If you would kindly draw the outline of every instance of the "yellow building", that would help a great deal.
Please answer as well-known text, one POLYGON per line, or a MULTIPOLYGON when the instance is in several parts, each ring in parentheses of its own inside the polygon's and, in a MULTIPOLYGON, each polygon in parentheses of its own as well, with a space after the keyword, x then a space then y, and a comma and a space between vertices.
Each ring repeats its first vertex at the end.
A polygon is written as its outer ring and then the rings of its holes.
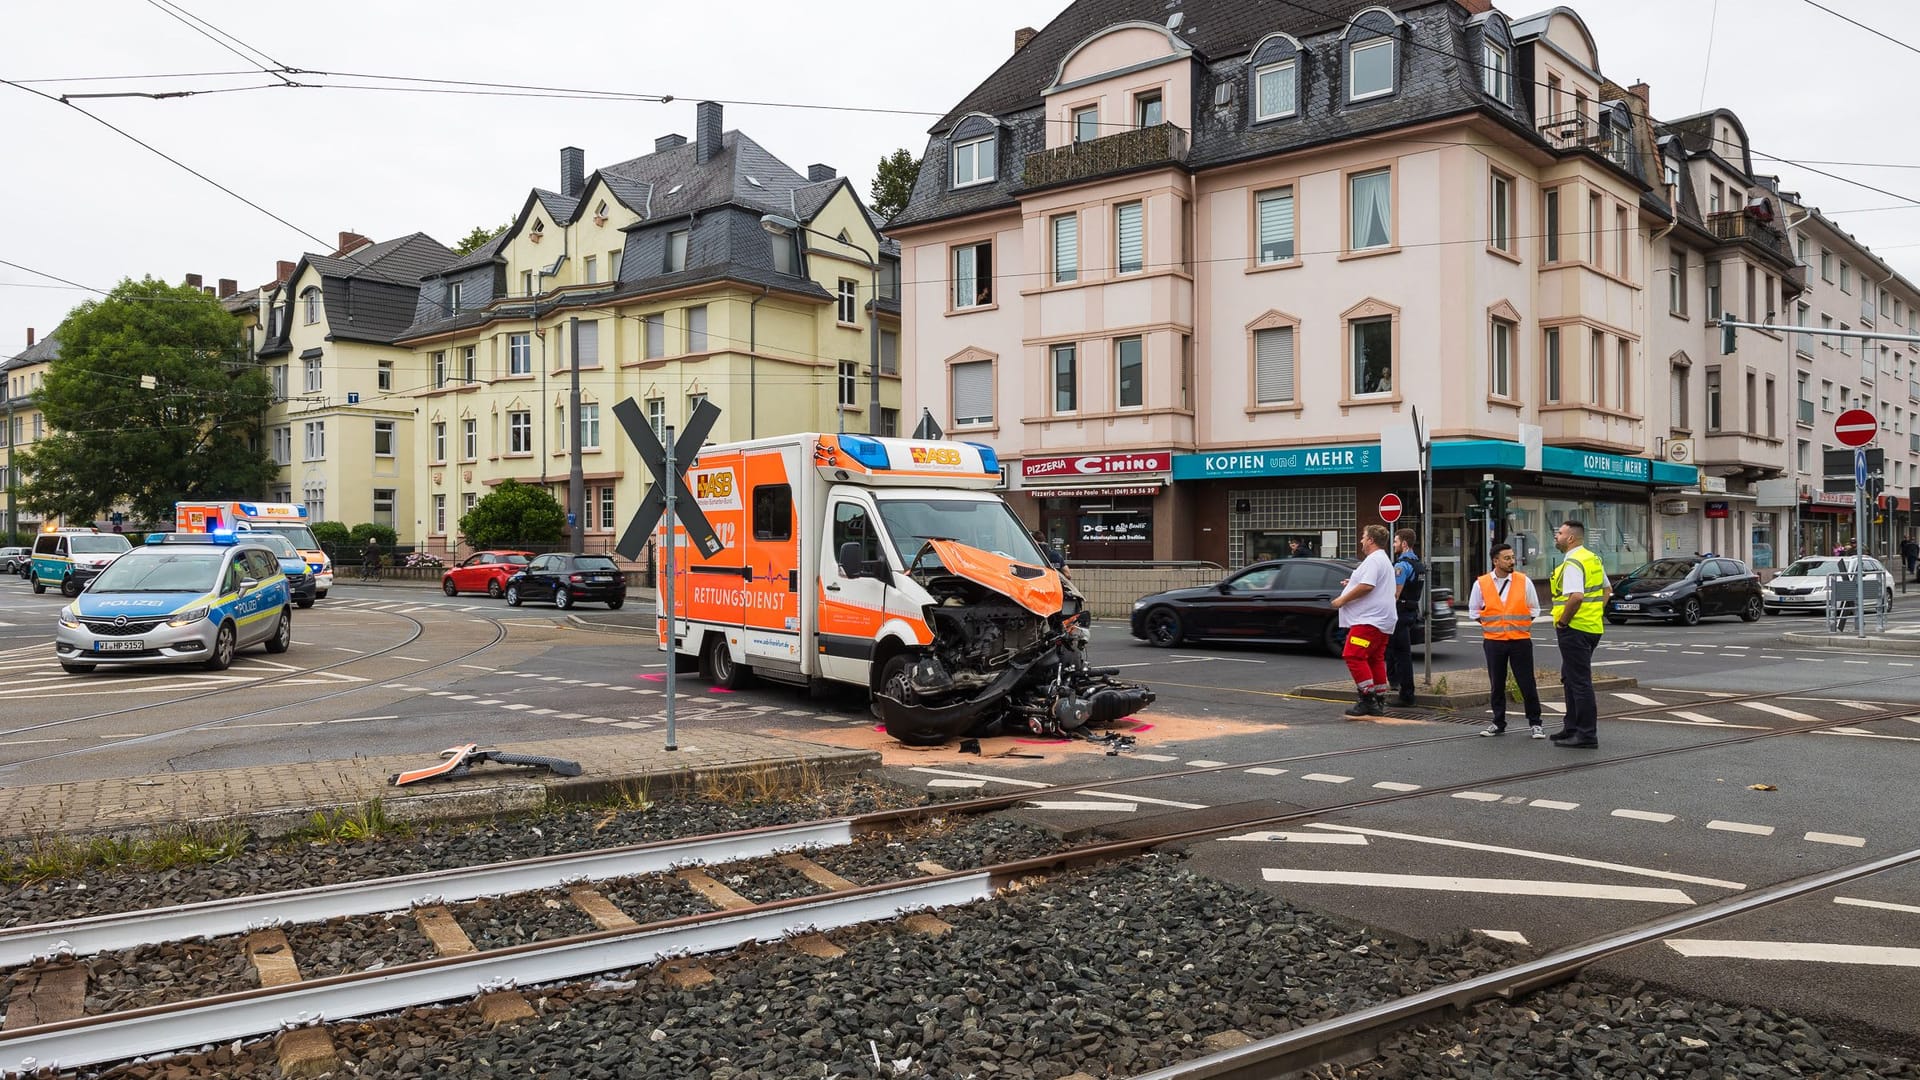
POLYGON ((33 330, 27 330, 27 349, 0 364, 0 431, 0 505, 0 535, 10 532, 33 532, 41 526, 41 516, 18 505, 19 490, 26 478, 15 471, 14 458, 16 450, 25 450, 46 436, 47 429, 44 417, 34 402, 51 362, 59 355, 58 332, 37 340, 33 330))
POLYGON ((650 479, 612 414, 614 403, 632 397, 656 428, 680 427, 701 398, 722 409, 712 442, 803 430, 899 433, 898 248, 883 242, 869 213, 846 180, 817 164, 802 176, 740 132, 722 130, 719 104, 699 104, 696 137, 664 136, 650 154, 586 173, 583 151, 563 149, 561 192, 533 190, 508 229, 468 256, 423 278, 413 325, 395 339, 412 350, 423 381, 410 395, 417 414, 415 454, 422 467, 410 536, 441 551, 457 545, 459 516, 505 478, 549 487, 564 506, 576 442, 585 479, 585 503, 573 508, 592 550, 610 550, 650 479), (578 420, 568 421, 574 368, 578 367, 581 405, 578 420))
POLYGON ((271 501, 304 503, 312 520, 393 525, 404 540, 417 536, 402 509, 412 507, 420 474, 415 456, 415 402, 410 395, 426 384, 419 355, 393 342, 413 320, 421 278, 453 263, 456 255, 422 232, 375 244, 353 233, 341 233, 341 247, 331 255, 307 254, 289 268, 283 263, 279 283, 265 291, 261 301, 266 336, 258 355, 272 382, 277 400, 263 420, 269 450, 280 471, 270 490, 262 494, 271 501))

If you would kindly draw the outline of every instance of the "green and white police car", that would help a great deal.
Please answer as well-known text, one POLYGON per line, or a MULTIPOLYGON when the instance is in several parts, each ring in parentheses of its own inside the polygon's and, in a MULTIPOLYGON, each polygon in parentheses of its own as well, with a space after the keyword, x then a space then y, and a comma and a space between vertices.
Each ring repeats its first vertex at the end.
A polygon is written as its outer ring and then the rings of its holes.
POLYGON ((228 668, 239 649, 262 643, 269 653, 284 653, 292 643, 291 590, 272 551, 228 533, 210 534, 154 534, 147 543, 114 559, 59 616, 55 637, 57 659, 68 673, 85 674, 102 664, 121 665, 196 663, 213 672, 228 668))

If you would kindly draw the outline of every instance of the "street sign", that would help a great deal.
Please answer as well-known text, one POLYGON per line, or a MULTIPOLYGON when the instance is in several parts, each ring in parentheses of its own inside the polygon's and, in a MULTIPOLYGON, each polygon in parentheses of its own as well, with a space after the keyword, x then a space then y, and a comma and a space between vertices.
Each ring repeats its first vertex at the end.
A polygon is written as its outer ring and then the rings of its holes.
POLYGON ((657 525, 666 508, 665 484, 672 484, 675 494, 675 520, 685 529, 691 542, 709 558, 724 547, 685 481, 685 471, 692 465, 720 413, 720 408, 701 398, 674 446, 675 471, 671 477, 666 476, 666 450, 632 398, 627 398, 616 404, 612 411, 654 478, 639 507, 617 543, 616 552, 630 561, 639 559, 646 541, 657 525))
POLYGON ((1872 412, 1856 408, 1843 411, 1834 422, 1835 440, 1847 447, 1861 447, 1874 440, 1878 431, 1878 421, 1872 412))
POLYGON ((1867 456, 1864 449, 1855 449, 1854 476, 1856 489, 1865 489, 1867 481, 1867 456))
POLYGON ((1398 520, 1402 512, 1402 502, 1397 494, 1387 493, 1381 499, 1379 505, 1379 515, 1384 522, 1391 524, 1398 520))

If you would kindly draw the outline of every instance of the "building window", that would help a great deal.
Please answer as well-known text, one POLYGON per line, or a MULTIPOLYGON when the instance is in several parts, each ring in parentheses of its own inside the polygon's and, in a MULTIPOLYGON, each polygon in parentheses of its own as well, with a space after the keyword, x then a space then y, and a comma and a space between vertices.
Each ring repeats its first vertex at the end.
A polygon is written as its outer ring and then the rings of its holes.
POLYGON ((1296 223, 1293 188, 1289 187, 1261 193, 1256 196, 1258 231, 1257 262, 1262 265, 1292 261, 1295 257, 1295 237, 1296 223))
POLYGON ((1489 356, 1489 385, 1491 395, 1503 398, 1512 398, 1512 345, 1515 327, 1511 322, 1496 318, 1490 322, 1489 356))
POLYGON ((476 347, 471 345, 461 348, 461 378, 464 383, 471 384, 477 382, 476 347))
POLYGON ((1674 364, 1671 369, 1671 380, 1672 394, 1670 423, 1672 428, 1685 431, 1691 429, 1690 418, 1689 367, 1681 364, 1674 364))
POLYGON ((772 254, 774 271, 781 274, 796 274, 797 254, 796 239, 795 235, 775 236, 768 237, 772 254))
POLYGON ((442 535, 446 534, 447 514, 447 498, 445 494, 437 493, 432 496, 432 530, 435 535, 442 535))
POLYGON ((377 389, 382 392, 390 392, 393 388, 394 365, 392 361, 382 360, 377 363, 377 389))
POLYGON ((618 249, 607 252, 608 279, 610 282, 619 280, 623 252, 618 249))
MULTIPOLYGON (((272 395, 275 402, 287 400, 287 366, 283 364, 275 364, 268 369, 272 391, 272 395)), ((15 396, 20 396, 17 390, 15 396)))
POLYGON ((465 516, 471 514, 476 507, 478 499, 478 492, 468 491, 462 495, 462 511, 463 515, 462 520, 464 520, 465 516))
POLYGON ((1590 194, 1588 198, 1588 242, 1587 251, 1589 261, 1596 269, 1603 266, 1601 239, 1601 214, 1602 200, 1598 194, 1590 194))
POLYGON ((1051 367, 1053 391, 1053 411, 1058 414, 1077 412, 1077 347, 1073 343, 1051 346, 1051 367))
POLYGON ((301 296, 304 303, 305 323, 310 326, 320 321, 322 308, 321 303, 321 291, 316 287, 310 287, 302 292, 301 296))
POLYGON ((307 509, 309 521, 315 521, 326 520, 326 490, 324 484, 311 484, 303 487, 303 502, 307 509))
POLYGON ((596 451, 600 449, 600 422, 599 407, 597 403, 584 403, 579 406, 579 448, 583 451, 596 451))
POLYGON ((1624 412, 1630 412, 1632 408, 1632 382, 1631 343, 1624 339, 1618 339, 1616 346, 1616 361, 1614 374, 1615 388, 1615 407, 1624 412))
POLYGON ((1757 322, 1756 315, 1757 304, 1756 269, 1750 265, 1745 268, 1745 305, 1746 311, 1745 322, 1757 322))
POLYGON ((665 356, 665 327, 663 314, 657 313, 641 317, 644 328, 644 357, 649 360, 665 356))
POLYGON ((616 527, 615 508, 615 488, 611 486, 604 486, 599 489, 599 526, 601 530, 611 531, 616 527))
POLYGON ((1564 399, 1561 335, 1559 328, 1548 328, 1544 333, 1543 363, 1544 367, 1545 401, 1549 403, 1559 403, 1564 399))
POLYGON ((583 257, 583 284, 598 284, 598 257, 593 255, 583 257))
POLYGON ((531 415, 530 410, 513 410, 508 413, 508 454, 528 454, 533 453, 531 415))
POLYGON ((1721 303, 1721 281, 1722 273, 1721 264, 1717 261, 1709 261, 1705 267, 1707 315, 1709 319, 1717 320, 1725 317, 1726 313, 1721 303))
POLYGON ((1070 213, 1051 218, 1053 269, 1053 279, 1055 283, 1067 283, 1077 280, 1078 246, 1078 215, 1070 213))
POLYGON ((1070 114, 1070 129, 1072 143, 1088 142, 1099 137, 1098 107, 1085 107, 1072 110, 1070 114))
POLYGON ((552 430, 555 434, 555 451, 566 451, 568 436, 568 418, 566 405, 556 405, 554 409, 552 430))
POLYGON ((899 409, 881 408, 881 427, 880 434, 884 437, 899 437, 899 409))
POLYGON ((1560 192, 1556 189, 1543 192, 1542 219, 1543 245, 1544 249, 1543 256, 1545 262, 1552 263, 1560 260, 1560 192))
POLYGON ((1822 412, 1833 412, 1832 400, 1834 384, 1829 380, 1823 380, 1820 401, 1822 412))
POLYGON ((686 308, 687 336, 687 350, 691 353, 704 353, 710 349, 708 333, 708 307, 704 305, 686 308))
POLYGON ((1164 109, 1162 93, 1157 90, 1138 94, 1134 99, 1134 127, 1145 128, 1157 126, 1164 122, 1164 109))
POLYGON ((1669 309, 1671 314, 1682 316, 1687 315, 1687 254, 1685 250, 1674 247, 1669 254, 1669 309))
POLYGON ((304 424, 304 460, 320 460, 325 458, 325 421, 309 421, 304 424))
POLYGON ((837 321, 842 324, 856 324, 858 315, 857 283, 850 279, 840 278, 837 284, 837 321))
POLYGON ((437 389, 444 387, 447 382, 447 369, 446 354, 444 350, 431 352, 432 386, 437 389))
POLYGON ((1833 283, 1832 266, 1833 261, 1831 253, 1827 248, 1823 247, 1820 252, 1820 275, 1823 280, 1829 283, 1833 283))
POLYGON ((1604 406, 1604 356, 1605 336, 1603 332, 1596 330, 1591 332, 1590 363, 1588 370, 1589 383, 1587 400, 1597 407, 1604 406))
POLYGON ((1352 175, 1349 179, 1349 250, 1356 251, 1383 248, 1391 244, 1393 234, 1391 201, 1392 177, 1390 168, 1352 175))
POLYGON ((515 333, 508 336, 508 344, 509 376, 531 375, 531 335, 527 333, 515 333))
MULTIPOLYGON (((1838 348, 1843 356, 1851 355, 1851 344, 1852 338, 1843 334, 1838 337, 1838 348)), ((1839 330, 1843 332, 1851 330, 1850 324, 1843 322, 1839 324, 1839 330)))
POLYGON ((396 489, 374 489, 372 493, 372 507, 374 523, 386 525, 390 527, 395 524, 396 489))
MULTIPOLYGON (((1833 320, 1831 316, 1823 313, 1820 317, 1822 330, 1830 332, 1833 328, 1833 320)), ((1822 343, 1824 347, 1830 348, 1834 347, 1834 336, 1830 333, 1822 333, 1822 343)))
POLYGON ((838 366, 837 384, 838 404, 842 407, 854 407, 857 403, 858 367, 857 362, 847 361, 839 361, 838 366))
POLYGON ((1490 245, 1499 250, 1512 253, 1513 183, 1511 178, 1497 172, 1490 175, 1490 199, 1489 204, 1490 226, 1490 245))
POLYGON ((431 424, 431 461, 442 464, 446 459, 447 442, 446 433, 446 424, 442 421, 437 421, 431 424))
MULTIPOLYGON (((1772 376, 1768 376, 1765 381, 1765 403, 1766 433, 1769 438, 1777 437, 1777 399, 1777 386, 1776 379, 1772 376)), ((1899 411, 1896 407, 1896 434, 1898 434, 1898 423, 1899 411)))
POLYGON ((448 314, 456 314, 462 310, 463 289, 461 282, 450 282, 447 287, 447 300, 448 314))
POLYGON ((376 457, 393 457, 395 453, 395 422, 388 420, 376 420, 373 425, 373 452, 376 457))
POLYGON ((957 188, 973 184, 989 182, 996 178, 995 137, 990 134, 956 144, 952 147, 953 167, 953 186, 957 188))
POLYGON ((1721 370, 1717 365, 1706 368, 1706 403, 1705 422, 1708 432, 1718 432, 1722 426, 1722 397, 1721 370))
POLYGON ((1839 287, 1843 293, 1851 294, 1852 282, 1852 271, 1850 265, 1843 261, 1840 265, 1840 272, 1839 287))
POLYGON ((319 356, 304 360, 304 390, 308 393, 316 393, 322 390, 323 380, 322 360, 319 356))
POLYGON ((1511 101, 1511 73, 1509 52, 1503 47, 1487 41, 1483 46, 1483 91, 1503 103, 1511 101))
POLYGON ((1140 272, 1144 267, 1143 209, 1141 202, 1130 202, 1115 207, 1115 235, 1117 262, 1117 272, 1123 274, 1140 272))
POLYGON ((880 358, 882 375, 898 375, 898 348, 899 336, 896 331, 883 329, 880 333, 880 358))
POLYGON ((1634 238, 1634 234, 1630 227, 1628 211, 1624 208, 1615 208, 1614 222, 1616 245, 1616 271, 1621 278, 1631 278, 1631 244, 1634 238))
POLYGON ((1256 123, 1295 115, 1297 108, 1297 62, 1291 59, 1257 69, 1254 76, 1256 107, 1255 115, 1256 123))
POLYGON ((286 426, 272 428, 272 459, 275 465, 289 465, 292 459, 291 428, 286 426))
POLYGON ((524 270, 522 274, 523 295, 530 297, 534 295, 534 272, 531 270, 524 270))
POLYGON ((1351 395, 1360 396, 1389 394, 1393 392, 1393 373, 1392 368, 1393 334, 1392 318, 1357 319, 1350 324, 1352 368, 1351 395))
POLYGON ((1724 206, 1724 186, 1720 180, 1714 178, 1710 183, 1709 213, 1718 213, 1722 211, 1724 206))
POLYGON ((578 333, 576 345, 576 360, 579 367, 583 369, 599 368, 601 364, 598 347, 598 321, 583 321, 578 324, 578 333))
POLYGON ((1348 101, 1358 101, 1391 93, 1394 85, 1395 46, 1393 40, 1386 38, 1376 38, 1351 45, 1348 49, 1349 88, 1348 101))
POLYGON ((994 420, 994 374, 992 361, 973 361, 953 365, 950 370, 953 421, 955 426, 975 426, 992 424, 994 420))
POLYGON ((953 307, 957 309, 990 305, 992 301, 993 270, 991 241, 958 246, 952 249, 953 277, 953 307))
POLYGON ((1751 371, 1745 374, 1744 384, 1746 413, 1746 420, 1745 431, 1750 434, 1757 434, 1759 429, 1758 418, 1758 407, 1757 376, 1751 371))
POLYGON ((697 411, 700 405, 707 401, 708 397, 707 393, 692 393, 688 395, 687 404, 687 414, 690 418, 697 411))
POLYGON ((663 398, 649 398, 646 402, 648 421, 656 437, 664 443, 666 427, 665 403, 663 398))
POLYGON ((1116 377, 1116 403, 1119 408, 1136 408, 1144 405, 1144 364, 1143 339, 1136 336, 1118 339, 1115 343, 1116 377))
POLYGON ((478 459, 478 445, 477 420, 473 418, 462 419, 463 460, 474 461, 478 459))
POLYGON ((1295 356, 1295 331, 1292 326, 1257 330, 1254 334, 1254 385, 1256 405, 1280 405, 1293 403, 1296 399, 1295 356))

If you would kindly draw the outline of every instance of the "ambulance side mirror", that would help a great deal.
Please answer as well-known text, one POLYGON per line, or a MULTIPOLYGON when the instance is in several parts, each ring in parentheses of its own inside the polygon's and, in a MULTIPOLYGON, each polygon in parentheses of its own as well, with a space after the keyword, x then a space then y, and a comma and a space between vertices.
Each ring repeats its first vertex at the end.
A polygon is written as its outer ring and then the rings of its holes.
POLYGON ((850 541, 842 545, 838 553, 838 563, 842 576, 850 579, 864 576, 863 546, 859 543, 850 541))

